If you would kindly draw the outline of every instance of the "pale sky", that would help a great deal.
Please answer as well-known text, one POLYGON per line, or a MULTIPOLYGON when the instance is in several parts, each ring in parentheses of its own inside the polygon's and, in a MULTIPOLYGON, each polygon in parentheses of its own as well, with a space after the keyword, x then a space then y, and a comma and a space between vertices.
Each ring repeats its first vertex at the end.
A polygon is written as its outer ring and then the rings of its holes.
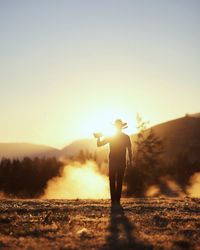
POLYGON ((76 139, 90 137, 93 131, 109 127, 115 118, 122 118, 129 123, 128 133, 135 132, 135 121, 136 113, 140 113, 152 125, 182 116, 186 113, 200 112, 200 72, 199 68, 200 62, 200 0, 72 0, 0 0, 0 113, 1 117, 0 128, 0 142, 29 142, 61 147, 76 139))

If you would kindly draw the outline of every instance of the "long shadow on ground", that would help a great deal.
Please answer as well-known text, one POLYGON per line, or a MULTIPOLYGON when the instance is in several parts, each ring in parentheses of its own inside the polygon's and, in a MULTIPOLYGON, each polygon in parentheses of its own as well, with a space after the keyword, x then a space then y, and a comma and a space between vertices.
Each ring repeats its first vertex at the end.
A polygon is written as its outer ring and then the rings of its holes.
POLYGON ((135 249, 140 250, 151 250, 153 249, 152 245, 144 244, 145 243, 139 241, 134 234, 135 228, 134 226, 126 216, 124 212, 124 210, 122 206, 116 207, 118 208, 112 207, 111 210, 110 217, 110 221, 108 229, 109 234, 107 238, 106 244, 103 246, 102 250, 127 250, 131 249, 131 250, 135 249))

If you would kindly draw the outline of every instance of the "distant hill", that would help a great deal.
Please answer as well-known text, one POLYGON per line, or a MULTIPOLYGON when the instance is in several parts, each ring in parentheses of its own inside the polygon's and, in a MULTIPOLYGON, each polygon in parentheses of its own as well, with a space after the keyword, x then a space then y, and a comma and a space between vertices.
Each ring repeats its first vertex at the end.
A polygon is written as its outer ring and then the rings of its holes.
POLYGON ((4 157, 9 158, 14 158, 33 157, 51 157, 55 156, 55 157, 59 156, 59 152, 60 153, 58 149, 52 147, 41 145, 32 144, 28 143, 0 143, 0 158, 4 157))
POLYGON ((87 151, 93 154, 96 154, 97 160, 101 162, 103 160, 107 159, 108 151, 108 146, 97 148, 96 143, 96 139, 81 139, 83 140, 78 140, 73 142, 69 145, 64 148, 60 151, 60 156, 65 157, 69 157, 78 155, 81 150, 87 151))
POLYGON ((200 118, 198 115, 194 115, 190 116, 191 115, 187 116, 177 119, 160 124, 153 127, 152 127, 156 135, 160 137, 164 141, 165 151, 164 156, 167 161, 170 161, 174 159, 177 155, 185 153, 189 156, 192 161, 199 160, 200 160, 200 118))
MULTIPOLYGON (((187 115, 184 117, 166 122, 152 127, 152 128, 156 135, 163 139, 165 147, 164 159, 169 162, 173 160, 178 154, 183 153, 187 153, 190 157, 191 160, 200 160, 200 113, 197 114, 187 115)), ((108 147, 96 148, 96 139, 81 139, 73 142, 67 146, 60 150, 55 148, 41 145, 37 145, 26 143, 0 143, 0 158, 4 157, 13 158, 21 158, 26 156, 33 157, 50 157, 54 156, 58 158, 61 157, 65 157, 76 156, 81 150, 88 151, 92 153, 97 153, 97 157, 99 161, 106 159, 108 154, 108 147)), ((137 135, 131 135, 133 142, 137 135)))
POLYGON ((200 113, 196 113, 192 114, 186 114, 186 117, 193 117, 200 118, 200 113))
POLYGON ((60 152, 61 156, 72 156, 77 155, 80 151, 81 150, 88 151, 92 153, 96 152, 95 151, 96 145, 96 141, 93 139, 81 139, 83 140, 78 140, 73 142, 67 146, 63 148, 60 152))

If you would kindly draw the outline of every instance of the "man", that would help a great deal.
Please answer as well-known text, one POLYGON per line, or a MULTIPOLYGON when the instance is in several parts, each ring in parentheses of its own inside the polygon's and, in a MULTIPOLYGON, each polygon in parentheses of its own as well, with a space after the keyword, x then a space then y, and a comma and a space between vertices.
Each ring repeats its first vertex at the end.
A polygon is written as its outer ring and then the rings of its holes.
POLYGON ((110 186, 110 190, 112 205, 116 204, 120 204, 120 200, 121 196, 123 179, 126 166, 126 153, 128 149, 129 160, 129 164, 133 163, 132 162, 132 153, 130 137, 121 131, 125 128, 127 127, 127 123, 123 123, 121 119, 117 119, 114 124, 116 128, 117 132, 113 137, 108 137, 102 140, 100 139, 101 135, 102 134, 94 134, 94 135, 97 139, 97 145, 98 147, 103 146, 109 143, 110 148, 109 159, 109 174, 110 186))

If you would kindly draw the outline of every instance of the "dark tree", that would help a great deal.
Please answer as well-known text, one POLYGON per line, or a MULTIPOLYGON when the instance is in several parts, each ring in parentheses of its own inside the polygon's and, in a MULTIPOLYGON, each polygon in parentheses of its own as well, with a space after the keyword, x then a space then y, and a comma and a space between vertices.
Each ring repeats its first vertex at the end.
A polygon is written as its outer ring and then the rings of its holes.
POLYGON ((36 198, 40 196, 43 192, 46 186, 48 181, 52 178, 61 174, 63 168, 63 164, 55 158, 38 158, 32 159, 27 157, 21 160, 16 159, 12 160, 6 159, 2 159, 0 162, 0 191, 4 192, 8 196, 12 197, 27 198, 36 198))
POLYGON ((163 152, 163 144, 162 140, 155 135, 153 129, 147 129, 148 123, 143 121, 139 115, 137 118, 137 123, 138 133, 134 142, 133 159, 133 167, 128 170, 127 183, 127 191, 129 195, 142 196, 144 195, 149 186, 155 184, 159 177, 161 169, 162 162, 161 160, 161 156, 163 152))

